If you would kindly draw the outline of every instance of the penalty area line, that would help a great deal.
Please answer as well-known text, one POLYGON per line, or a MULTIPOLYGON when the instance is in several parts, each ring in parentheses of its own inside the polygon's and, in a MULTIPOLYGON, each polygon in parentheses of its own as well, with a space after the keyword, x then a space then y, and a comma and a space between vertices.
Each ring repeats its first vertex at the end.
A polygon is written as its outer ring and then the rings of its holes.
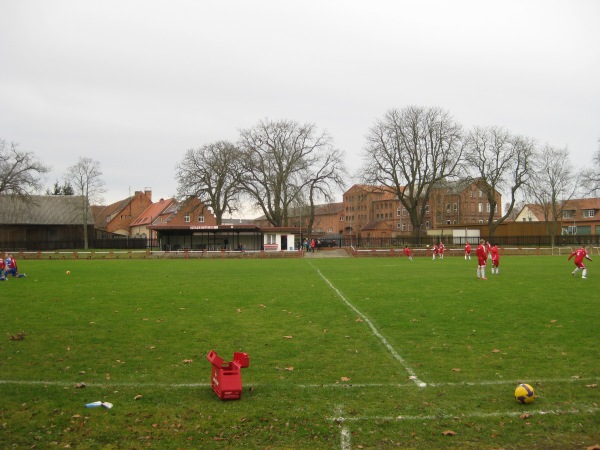
POLYGON ((419 387, 426 387, 428 384, 420 380, 412 369, 381 333, 377 329, 368 317, 367 317, 350 302, 345 297, 321 272, 317 267, 310 263, 309 264, 346 305, 358 315, 371 329, 374 335, 378 338, 397 361, 402 365, 409 375, 409 379, 419 387))

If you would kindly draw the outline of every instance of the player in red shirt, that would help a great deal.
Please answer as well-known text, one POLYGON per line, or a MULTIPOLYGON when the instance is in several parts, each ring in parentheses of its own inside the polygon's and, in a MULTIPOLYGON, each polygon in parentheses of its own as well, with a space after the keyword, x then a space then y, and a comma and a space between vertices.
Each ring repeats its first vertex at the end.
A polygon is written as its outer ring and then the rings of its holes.
POLYGON ((467 242, 465 246, 465 260, 470 260, 471 258, 471 247, 469 243, 467 242))
POLYGON ((435 245, 434 243, 433 248, 433 258, 431 259, 435 260, 437 255, 439 254, 439 249, 436 243, 435 245))
POLYGON ((8 280, 5 276, 5 268, 6 268, 5 264, 4 259, 0 257, 0 281, 3 281, 8 280))
POLYGON ((572 257, 575 256, 574 263, 576 267, 572 273, 573 277, 581 268, 582 272, 582 279, 587 279, 587 269, 583 261, 585 258, 591 261, 593 260, 589 257, 584 244, 580 248, 572 252, 567 260, 571 260, 572 257))
POLYGON ((410 261, 412 261, 413 260, 412 251, 407 245, 402 252, 405 256, 407 256, 410 261))
POLYGON ((499 262, 500 258, 499 251, 497 244, 494 244, 491 248, 491 254, 492 264, 491 273, 494 274, 499 274, 499 262))
POLYGON ((440 259, 444 259, 444 255, 445 247, 442 241, 441 243, 440 241, 439 250, 440 259))
POLYGON ((487 255, 485 244, 485 240, 481 239, 479 244, 476 250, 476 255, 478 260, 477 275, 478 279, 488 280, 485 276, 485 271, 487 255))

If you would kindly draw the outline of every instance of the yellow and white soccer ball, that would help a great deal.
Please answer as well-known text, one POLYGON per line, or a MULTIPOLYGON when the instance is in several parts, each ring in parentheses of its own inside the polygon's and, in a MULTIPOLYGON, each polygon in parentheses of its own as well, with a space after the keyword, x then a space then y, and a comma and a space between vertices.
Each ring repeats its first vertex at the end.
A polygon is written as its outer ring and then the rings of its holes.
POLYGON ((517 386, 514 393, 516 401, 523 404, 528 404, 533 402, 535 397, 534 390, 532 386, 528 384, 522 383, 517 386))
POLYGON ((71 271, 70 273, 70 270, 67 270, 66 273, 66 275, 70 275, 71 271))

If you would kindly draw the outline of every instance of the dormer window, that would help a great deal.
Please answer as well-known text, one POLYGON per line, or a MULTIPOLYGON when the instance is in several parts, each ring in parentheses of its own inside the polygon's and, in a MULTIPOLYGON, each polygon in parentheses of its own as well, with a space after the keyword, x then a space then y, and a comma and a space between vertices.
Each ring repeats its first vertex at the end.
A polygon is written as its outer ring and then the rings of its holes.
POLYGON ((190 221, 190 214, 185 214, 184 217, 184 221, 185 223, 189 223, 190 221))

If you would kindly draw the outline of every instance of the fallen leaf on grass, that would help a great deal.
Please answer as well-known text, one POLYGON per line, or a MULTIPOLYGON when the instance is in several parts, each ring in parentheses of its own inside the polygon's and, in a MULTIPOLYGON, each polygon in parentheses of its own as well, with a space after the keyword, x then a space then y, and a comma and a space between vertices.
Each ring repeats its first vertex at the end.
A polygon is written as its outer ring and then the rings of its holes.
POLYGON ((294 369, 295 368, 291 366, 289 367, 285 367, 284 370, 289 371, 293 371, 294 369))
POLYGON ((283 338, 288 339, 293 339, 293 336, 283 336, 283 338))
POLYGON ((499 353, 502 351, 498 349, 494 349, 490 352, 495 353, 499 353))
POLYGON ((590 384, 585 386, 588 388, 595 388, 599 385, 595 384, 590 384))
POLYGON ((241 308, 237 308, 236 311, 236 312, 241 313, 241 308))
POLYGON ((531 417, 531 414, 527 413, 525 413, 518 417, 521 419, 527 419, 531 417))
POLYGON ((461 369, 459 368, 454 368, 450 370, 457 372, 461 372, 461 369))
POLYGON ((138 394, 134 396, 134 400, 138 400, 142 398, 142 395, 140 394, 138 394))
POLYGON ((447 430, 442 433, 445 436, 455 436, 457 433, 455 431, 449 430, 447 430))
POLYGON ((76 384, 76 388, 81 389, 81 388, 85 388, 86 386, 86 384, 82 382, 76 384))
POLYGON ((354 321, 359 322, 364 322, 364 320, 363 319, 359 317, 360 318, 358 318, 354 321))
POLYGON ((351 378, 343 376, 343 377, 340 378, 342 382, 343 381, 350 381, 351 379, 351 378))
POLYGON ((185 359, 181 361, 184 363, 187 364, 194 362, 193 361, 192 359, 185 359))
POLYGON ((10 338, 10 340, 17 341, 24 340, 26 335, 25 332, 20 332, 15 335, 11 335, 10 338))

